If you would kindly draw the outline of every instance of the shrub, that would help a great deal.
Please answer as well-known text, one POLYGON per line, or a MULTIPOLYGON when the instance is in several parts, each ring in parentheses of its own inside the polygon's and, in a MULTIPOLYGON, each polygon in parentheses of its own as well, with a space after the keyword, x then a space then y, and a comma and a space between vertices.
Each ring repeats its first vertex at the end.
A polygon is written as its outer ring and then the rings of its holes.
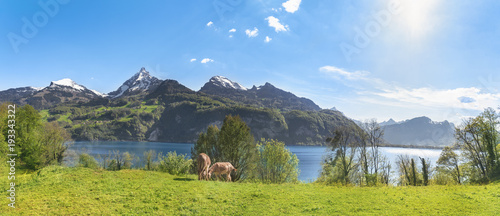
POLYGON ((267 140, 267 141, 263 139, 257 146, 259 150, 258 154, 259 158, 259 161, 257 165, 256 174, 257 178, 263 182, 268 183, 280 183, 297 182, 299 173, 297 156, 285 148, 285 143, 274 140, 267 140))
POLYGON ((129 153, 130 152, 125 152, 121 154, 120 155, 119 151, 114 151, 112 156, 109 157, 111 158, 108 162, 108 168, 106 169, 110 170, 117 171, 117 170, 128 169, 132 168, 134 159, 134 155, 129 153))
POLYGON ((187 156, 182 154, 176 155, 178 154, 174 151, 175 152, 168 152, 166 156, 159 155, 160 164, 159 165, 159 170, 165 172, 166 172, 172 175, 179 175, 186 174, 188 173, 190 169, 192 164, 192 160, 185 157, 187 156))
POLYGON ((86 153, 84 153, 79 155, 78 164, 78 166, 83 167, 94 169, 97 169, 99 166, 98 162, 95 159, 95 158, 90 155, 86 153))

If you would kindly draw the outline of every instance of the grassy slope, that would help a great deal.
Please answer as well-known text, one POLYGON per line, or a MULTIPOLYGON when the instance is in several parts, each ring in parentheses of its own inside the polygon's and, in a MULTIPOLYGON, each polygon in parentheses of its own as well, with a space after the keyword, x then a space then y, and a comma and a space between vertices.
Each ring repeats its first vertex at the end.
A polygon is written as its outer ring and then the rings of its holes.
MULTIPOLYGON (((17 208, 13 210, 7 206, 8 200, 3 197, 0 202, 0 212, 4 213, 24 215, 29 214, 115 214, 206 215, 330 215, 356 215, 363 214, 402 215, 412 214, 427 215, 494 215, 500 212, 500 183, 484 186, 440 186, 418 187, 380 187, 370 188, 325 186, 314 184, 298 184, 270 185, 254 183, 203 182, 195 180, 196 176, 178 177, 164 173, 135 170, 124 170, 116 172, 106 171, 97 171, 81 168, 48 167, 37 173, 20 175, 17 188, 18 193, 17 208)), ((1 181, 3 191, 7 191, 5 177, 1 181)))

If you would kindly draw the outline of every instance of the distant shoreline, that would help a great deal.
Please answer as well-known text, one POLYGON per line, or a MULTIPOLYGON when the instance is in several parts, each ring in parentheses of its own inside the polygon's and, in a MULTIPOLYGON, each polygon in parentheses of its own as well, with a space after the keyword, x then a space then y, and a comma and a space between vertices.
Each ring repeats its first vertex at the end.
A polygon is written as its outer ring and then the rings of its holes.
MULTIPOLYGON (((159 143, 167 143, 188 144, 194 144, 196 143, 186 142, 176 142, 156 141, 150 141, 146 140, 142 141, 132 140, 71 140, 74 142, 138 142, 159 143)), ((445 147, 443 146, 422 146, 412 145, 392 144, 382 144, 378 147, 384 147, 405 148, 426 149, 442 149, 445 147)), ((303 145, 297 144, 284 144, 287 146, 328 146, 326 145, 307 145, 301 144, 303 145)))

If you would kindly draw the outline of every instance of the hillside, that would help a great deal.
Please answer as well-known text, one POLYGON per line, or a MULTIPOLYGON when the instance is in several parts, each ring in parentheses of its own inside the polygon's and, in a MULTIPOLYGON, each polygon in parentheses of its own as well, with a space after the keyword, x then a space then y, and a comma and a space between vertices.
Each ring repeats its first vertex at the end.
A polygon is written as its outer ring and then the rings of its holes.
MULTIPOLYGON (((317 184, 285 184, 281 185, 254 183, 235 183, 198 181, 194 175, 183 177, 173 176, 165 173, 139 170, 99 171, 83 168, 69 168, 53 166, 45 168, 38 172, 19 176, 16 184, 21 192, 16 203, 16 209, 7 206, 8 199, 1 199, 0 213, 12 215, 30 215, 34 214, 55 215, 95 214, 102 215, 124 214, 131 215, 296 215, 356 215, 360 214, 379 215, 496 215, 500 210, 498 203, 500 191, 499 183, 479 186, 438 186, 416 187, 345 187, 325 186, 317 184)), ((6 178, 2 178, 0 182, 3 190, 7 190, 6 178)))

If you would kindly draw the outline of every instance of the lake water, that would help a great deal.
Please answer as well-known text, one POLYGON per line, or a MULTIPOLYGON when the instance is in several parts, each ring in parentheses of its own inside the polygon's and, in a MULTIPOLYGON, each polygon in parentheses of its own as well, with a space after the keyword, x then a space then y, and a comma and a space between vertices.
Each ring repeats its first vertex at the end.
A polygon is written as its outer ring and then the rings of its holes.
MULTIPOLYGON (((69 148, 70 152, 77 152, 75 153, 85 152, 97 158, 100 154, 102 156, 117 150, 121 152, 128 152, 133 154, 140 159, 135 161, 135 165, 141 167, 143 166, 142 162, 143 152, 151 150, 155 150, 157 153, 162 152, 165 154, 170 151, 175 151, 179 154, 185 154, 190 157, 193 144, 168 143, 150 142, 116 141, 98 141, 94 142, 84 141, 76 142, 69 148)), ((314 181, 318 176, 321 170, 321 162, 327 152, 327 147, 321 146, 286 146, 292 153, 296 154, 299 160, 299 167, 300 171, 299 180, 308 182, 309 181, 314 181)), ((428 158, 433 166, 439 157, 441 150, 437 149, 396 148, 390 147, 381 147, 380 150, 392 163, 392 171, 396 171, 396 167, 395 163, 397 155, 403 154, 407 154, 411 157, 421 157, 428 158)))

